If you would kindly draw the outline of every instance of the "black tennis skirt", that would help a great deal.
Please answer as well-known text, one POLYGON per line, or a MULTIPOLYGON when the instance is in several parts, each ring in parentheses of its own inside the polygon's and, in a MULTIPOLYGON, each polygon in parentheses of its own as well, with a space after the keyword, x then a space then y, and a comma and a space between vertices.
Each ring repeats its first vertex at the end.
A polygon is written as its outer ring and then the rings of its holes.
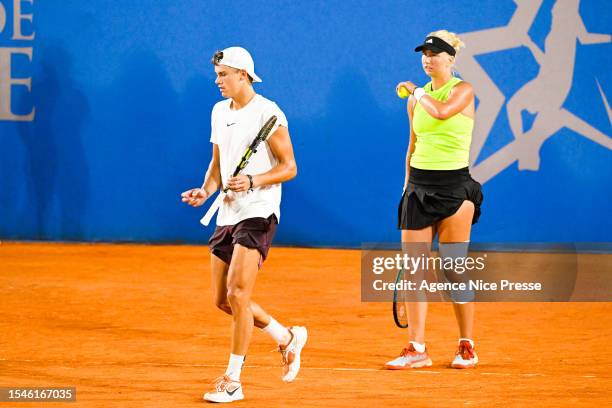
POLYGON ((439 221, 452 215, 456 212, 465 200, 473 201, 475 208, 472 224, 477 223, 481 213, 481 204, 483 200, 482 188, 481 184, 471 178, 468 167, 456 170, 424 170, 410 167, 409 182, 400 202, 398 210, 398 229, 405 230, 416 230, 435 225, 439 221))

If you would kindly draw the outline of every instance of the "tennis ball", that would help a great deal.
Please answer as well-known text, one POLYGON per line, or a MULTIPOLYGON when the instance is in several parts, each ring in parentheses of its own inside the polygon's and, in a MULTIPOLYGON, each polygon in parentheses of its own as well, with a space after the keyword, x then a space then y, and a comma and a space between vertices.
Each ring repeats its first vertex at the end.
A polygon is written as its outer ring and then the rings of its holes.
POLYGON ((399 98, 405 99, 410 95, 406 87, 402 86, 397 89, 397 94, 399 98))

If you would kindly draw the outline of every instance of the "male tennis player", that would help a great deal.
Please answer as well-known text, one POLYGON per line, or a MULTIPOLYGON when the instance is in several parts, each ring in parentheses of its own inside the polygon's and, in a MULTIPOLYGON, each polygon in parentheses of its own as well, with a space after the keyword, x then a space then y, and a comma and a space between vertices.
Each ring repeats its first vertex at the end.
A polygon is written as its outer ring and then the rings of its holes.
POLYGON ((233 317, 233 328, 230 359, 225 374, 215 381, 215 389, 205 394, 203 399, 213 402, 233 402, 244 398, 240 377, 254 325, 260 328, 277 342, 282 358, 282 378, 286 383, 294 380, 300 368, 300 353, 307 340, 306 327, 284 327, 250 299, 257 274, 267 256, 280 216, 281 183, 296 177, 297 169, 285 115, 277 105, 254 91, 253 82, 262 82, 254 71, 254 62, 248 51, 240 47, 231 47, 215 53, 212 60, 216 76, 215 82, 226 99, 215 104, 211 117, 211 141, 213 145, 212 157, 202 187, 182 192, 182 201, 199 208, 219 188, 226 187, 230 189, 219 210, 216 229, 209 241, 211 254, 212 287, 217 307, 233 317), (241 174, 231 177, 243 154, 267 120, 274 114, 278 119, 266 143, 262 143, 241 174))

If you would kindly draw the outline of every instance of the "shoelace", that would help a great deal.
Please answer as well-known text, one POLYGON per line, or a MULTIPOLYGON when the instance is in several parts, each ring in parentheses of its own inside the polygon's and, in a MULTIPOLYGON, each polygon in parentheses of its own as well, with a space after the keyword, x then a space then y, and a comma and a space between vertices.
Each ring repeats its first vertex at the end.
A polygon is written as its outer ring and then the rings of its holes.
POLYGON ((410 355, 414 355, 418 354, 415 349, 409 348, 405 348, 401 351, 400 356, 401 357, 405 357, 410 355))
POLYGON ((289 354, 290 347, 295 338, 293 332, 289 331, 291 334, 291 338, 289 342, 285 347, 284 350, 279 344, 278 351, 281 353, 283 366, 284 365, 288 364, 288 352, 289 354))
POLYGON ((214 384, 215 390, 219 392, 223 392, 227 390, 228 386, 232 384, 233 383, 237 383, 239 382, 233 380, 226 375, 221 376, 223 377, 217 377, 219 378, 215 379, 214 384))
POLYGON ((464 360, 468 360, 474 358, 474 355, 473 350, 471 346, 462 342, 459 347, 457 354, 461 356, 464 360))
POLYGON ((281 354, 282 358, 282 362, 283 364, 287 364, 288 360, 287 355, 289 350, 285 349, 284 350, 279 347, 279 350, 281 354))

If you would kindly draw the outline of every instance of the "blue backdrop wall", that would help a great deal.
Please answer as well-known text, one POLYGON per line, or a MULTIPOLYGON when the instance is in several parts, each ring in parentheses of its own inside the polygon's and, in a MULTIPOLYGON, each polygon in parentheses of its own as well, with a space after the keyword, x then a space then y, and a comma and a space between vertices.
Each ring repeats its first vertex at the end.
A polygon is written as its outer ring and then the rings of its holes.
POLYGON ((397 241, 396 210, 401 193, 408 133, 405 103, 393 94, 396 82, 409 79, 422 85, 427 79, 421 68, 419 55, 411 51, 429 32, 443 27, 462 35, 468 46, 458 60, 457 71, 475 86, 478 98, 477 127, 473 151, 474 177, 484 183, 485 199, 481 221, 473 230, 473 241, 610 241, 612 189, 611 115, 608 99, 612 94, 611 59, 612 5, 606 0, 481 1, 439 0, 434 9, 415 1, 219 1, 179 0, 157 1, 54 1, 0 0, 0 235, 1 239, 179 241, 204 242, 212 232, 197 223, 205 208, 195 210, 180 203, 179 192, 200 184, 211 153, 209 138, 211 107, 220 99, 209 58, 215 50, 238 44, 250 50, 263 81, 255 90, 278 103, 286 113, 299 167, 299 177, 283 186, 282 222, 276 241, 283 244, 326 246, 359 246, 362 242, 397 241))

